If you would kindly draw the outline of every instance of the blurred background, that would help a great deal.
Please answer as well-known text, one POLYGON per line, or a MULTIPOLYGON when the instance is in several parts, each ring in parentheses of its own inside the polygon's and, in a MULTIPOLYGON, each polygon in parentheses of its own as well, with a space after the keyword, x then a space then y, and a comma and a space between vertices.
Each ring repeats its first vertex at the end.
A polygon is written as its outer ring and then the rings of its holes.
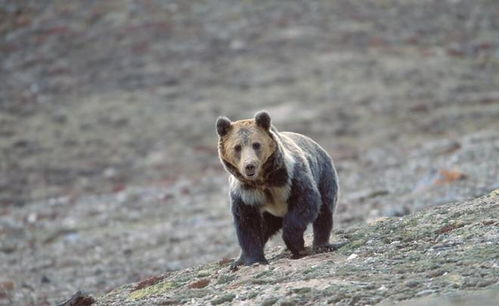
MULTIPOLYGON (((248 118, 261 108, 269 111, 277 128, 306 134, 319 142, 334 157, 341 180, 342 193, 335 218, 336 230, 388 216, 401 216, 426 207, 476 196, 499 186, 499 4, 496 0, 258 1, 125 1, 119 0, 96 1, 0 0, 0 305, 45 305, 66 299, 79 288, 98 296, 120 285, 181 268, 237 256, 238 250, 227 198, 227 176, 217 158, 216 116, 225 115, 234 120, 248 118)), ((278 237, 272 243, 282 247, 278 237)))

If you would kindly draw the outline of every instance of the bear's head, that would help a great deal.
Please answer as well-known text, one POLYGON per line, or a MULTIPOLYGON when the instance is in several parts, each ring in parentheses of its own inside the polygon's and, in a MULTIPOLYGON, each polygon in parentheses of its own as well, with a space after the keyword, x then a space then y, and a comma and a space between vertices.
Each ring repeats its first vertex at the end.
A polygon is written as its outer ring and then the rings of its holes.
POLYGON ((253 119, 240 120, 233 122, 226 117, 218 117, 216 125, 217 131, 219 138, 219 154, 220 158, 228 170, 238 178, 250 182, 262 179, 263 172, 262 167, 269 158, 277 149, 277 144, 270 131, 271 127, 271 120, 270 115, 266 112, 262 111, 257 113, 253 119))

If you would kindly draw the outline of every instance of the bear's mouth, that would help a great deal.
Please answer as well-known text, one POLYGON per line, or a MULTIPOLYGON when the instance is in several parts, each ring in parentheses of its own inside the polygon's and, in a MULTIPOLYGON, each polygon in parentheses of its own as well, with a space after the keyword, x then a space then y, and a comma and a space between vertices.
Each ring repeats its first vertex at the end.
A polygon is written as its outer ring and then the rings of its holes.
POLYGON ((256 176, 256 171, 252 172, 245 172, 244 175, 246 178, 250 180, 254 180, 255 179, 257 175, 256 176))
POLYGON ((244 170, 243 171, 243 172, 246 177, 246 178, 251 179, 255 177, 258 172, 256 167, 254 165, 250 164, 251 165, 246 165, 244 170))

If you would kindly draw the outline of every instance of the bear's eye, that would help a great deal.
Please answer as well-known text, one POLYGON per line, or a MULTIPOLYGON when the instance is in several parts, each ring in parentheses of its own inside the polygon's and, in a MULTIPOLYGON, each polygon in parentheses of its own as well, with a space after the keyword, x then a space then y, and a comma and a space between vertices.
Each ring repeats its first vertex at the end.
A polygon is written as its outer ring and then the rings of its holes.
POLYGON ((241 145, 236 145, 234 148, 234 149, 236 152, 240 152, 242 148, 241 145))
POLYGON ((256 142, 252 144, 253 148, 253 149, 257 150, 261 148, 261 144, 257 142, 256 142))

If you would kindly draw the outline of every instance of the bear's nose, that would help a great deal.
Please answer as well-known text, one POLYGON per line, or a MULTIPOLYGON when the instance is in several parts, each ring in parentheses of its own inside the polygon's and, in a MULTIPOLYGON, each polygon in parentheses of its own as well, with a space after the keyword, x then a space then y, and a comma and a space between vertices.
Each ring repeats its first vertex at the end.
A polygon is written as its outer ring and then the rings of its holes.
POLYGON ((255 171, 256 168, 254 164, 248 164, 245 166, 246 174, 251 175, 253 175, 255 171))

